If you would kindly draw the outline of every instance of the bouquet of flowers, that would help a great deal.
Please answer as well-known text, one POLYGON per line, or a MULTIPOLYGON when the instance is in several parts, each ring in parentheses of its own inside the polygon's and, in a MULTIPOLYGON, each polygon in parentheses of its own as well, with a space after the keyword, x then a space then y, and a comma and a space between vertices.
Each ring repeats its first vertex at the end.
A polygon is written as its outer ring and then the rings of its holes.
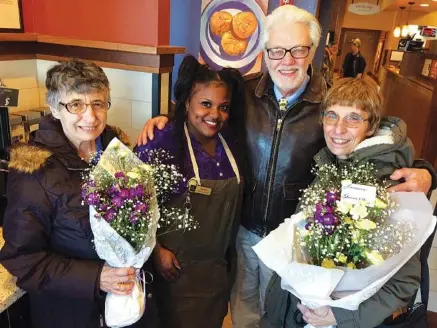
POLYGON ((436 219, 432 215, 432 207, 423 193, 400 193, 390 194, 386 192, 387 183, 379 181, 372 163, 346 166, 325 165, 318 168, 316 172, 316 182, 305 190, 301 199, 301 211, 288 219, 253 248, 262 261, 282 278, 281 287, 292 293, 310 308, 315 308, 327 305, 356 311, 360 303, 371 297, 417 252, 434 229, 436 219))
POLYGON ((132 293, 126 296, 109 293, 106 298, 105 318, 107 326, 120 327, 130 325, 140 319, 145 309, 145 286, 144 277, 139 276, 140 269, 150 256, 156 242, 156 229, 161 225, 170 229, 188 229, 195 228, 195 223, 192 218, 183 214, 180 210, 160 207, 171 193, 177 191, 178 184, 183 178, 174 165, 163 164, 159 158, 165 155, 157 156, 152 164, 145 164, 118 139, 114 138, 100 157, 97 164, 85 175, 82 191, 83 202, 90 206, 90 222, 94 237, 95 248, 100 258, 104 260, 112 267, 134 267, 139 270, 132 293))

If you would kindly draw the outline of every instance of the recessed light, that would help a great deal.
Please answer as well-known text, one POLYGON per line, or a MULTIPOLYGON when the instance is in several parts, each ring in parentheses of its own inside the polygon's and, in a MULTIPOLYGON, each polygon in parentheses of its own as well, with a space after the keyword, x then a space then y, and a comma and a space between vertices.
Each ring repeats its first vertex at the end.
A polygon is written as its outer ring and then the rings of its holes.
POLYGON ((420 4, 420 6, 424 7, 428 7, 430 5, 428 4, 420 4))

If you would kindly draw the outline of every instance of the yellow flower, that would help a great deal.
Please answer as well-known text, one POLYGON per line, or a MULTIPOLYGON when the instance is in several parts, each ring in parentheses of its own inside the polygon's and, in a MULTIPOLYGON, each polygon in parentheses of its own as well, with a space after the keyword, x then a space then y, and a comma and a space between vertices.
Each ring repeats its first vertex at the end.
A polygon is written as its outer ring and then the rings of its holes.
POLYGON ((356 269, 356 267, 354 263, 353 262, 349 262, 347 265, 347 268, 352 269, 356 269))
POLYGON ((147 164, 143 164, 139 166, 142 170, 147 171, 151 171, 153 170, 151 166, 147 164))
POLYGON ((383 262, 384 260, 381 254, 376 250, 371 250, 373 251, 366 250, 365 253, 366 256, 369 261, 373 264, 377 264, 383 262))
POLYGON ((352 235, 351 233, 352 240, 354 243, 358 243, 358 242, 360 238, 360 231, 358 230, 352 230, 352 235))
POLYGON ((346 257, 343 253, 338 253, 337 256, 338 261, 341 263, 346 263, 347 259, 347 255, 346 257))
POLYGON ((127 175, 125 176, 127 176, 132 179, 135 180, 139 179, 140 177, 140 175, 138 173, 134 172, 129 172, 125 174, 127 175))
POLYGON ((341 201, 337 202, 337 210, 342 213, 344 214, 348 214, 350 211, 352 207, 352 204, 346 201, 341 201))
POLYGON ((332 268, 336 268, 336 266, 333 260, 332 259, 328 259, 326 258, 322 261, 321 265, 322 267, 331 269, 332 268))
POLYGON ((345 223, 348 224, 352 224, 354 222, 350 217, 346 217, 344 220, 345 223))
POLYGON ((375 204, 374 204, 376 208, 384 209, 387 208, 387 204, 378 198, 375 199, 375 204))
POLYGON ((367 230, 372 230, 376 228, 376 223, 375 223, 372 221, 367 219, 363 219, 356 222, 355 225, 358 229, 367 230))
POLYGON ((351 214, 353 219, 355 220, 364 219, 368 214, 367 208, 365 202, 360 201, 360 202, 354 205, 350 211, 350 215, 351 214))

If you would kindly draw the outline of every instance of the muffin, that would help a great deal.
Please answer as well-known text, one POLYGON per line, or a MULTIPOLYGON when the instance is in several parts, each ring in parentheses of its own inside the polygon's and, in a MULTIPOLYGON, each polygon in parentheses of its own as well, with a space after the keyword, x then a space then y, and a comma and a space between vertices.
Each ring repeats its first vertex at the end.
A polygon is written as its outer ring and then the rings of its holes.
POLYGON ((228 54, 232 56, 238 56, 243 54, 247 48, 248 42, 246 39, 241 39, 237 37, 230 31, 227 31, 223 36, 221 40, 221 45, 224 51, 228 54))
POLYGON ((210 26, 211 33, 219 37, 222 37, 224 33, 230 31, 232 23, 233 16, 229 13, 225 11, 218 11, 213 14, 210 18, 209 24, 210 26))
POLYGON ((257 19, 255 15, 251 12, 241 12, 233 17, 232 22, 232 31, 238 38, 242 39, 246 39, 250 37, 255 31, 258 25, 257 19))

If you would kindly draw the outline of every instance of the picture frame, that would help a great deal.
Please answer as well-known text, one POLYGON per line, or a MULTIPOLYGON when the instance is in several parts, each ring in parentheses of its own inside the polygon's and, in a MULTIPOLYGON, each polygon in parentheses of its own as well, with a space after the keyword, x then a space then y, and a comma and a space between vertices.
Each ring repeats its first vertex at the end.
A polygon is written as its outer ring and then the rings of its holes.
POLYGON ((24 33, 24 29, 22 9, 22 0, 0 0, 0 33, 24 33))

